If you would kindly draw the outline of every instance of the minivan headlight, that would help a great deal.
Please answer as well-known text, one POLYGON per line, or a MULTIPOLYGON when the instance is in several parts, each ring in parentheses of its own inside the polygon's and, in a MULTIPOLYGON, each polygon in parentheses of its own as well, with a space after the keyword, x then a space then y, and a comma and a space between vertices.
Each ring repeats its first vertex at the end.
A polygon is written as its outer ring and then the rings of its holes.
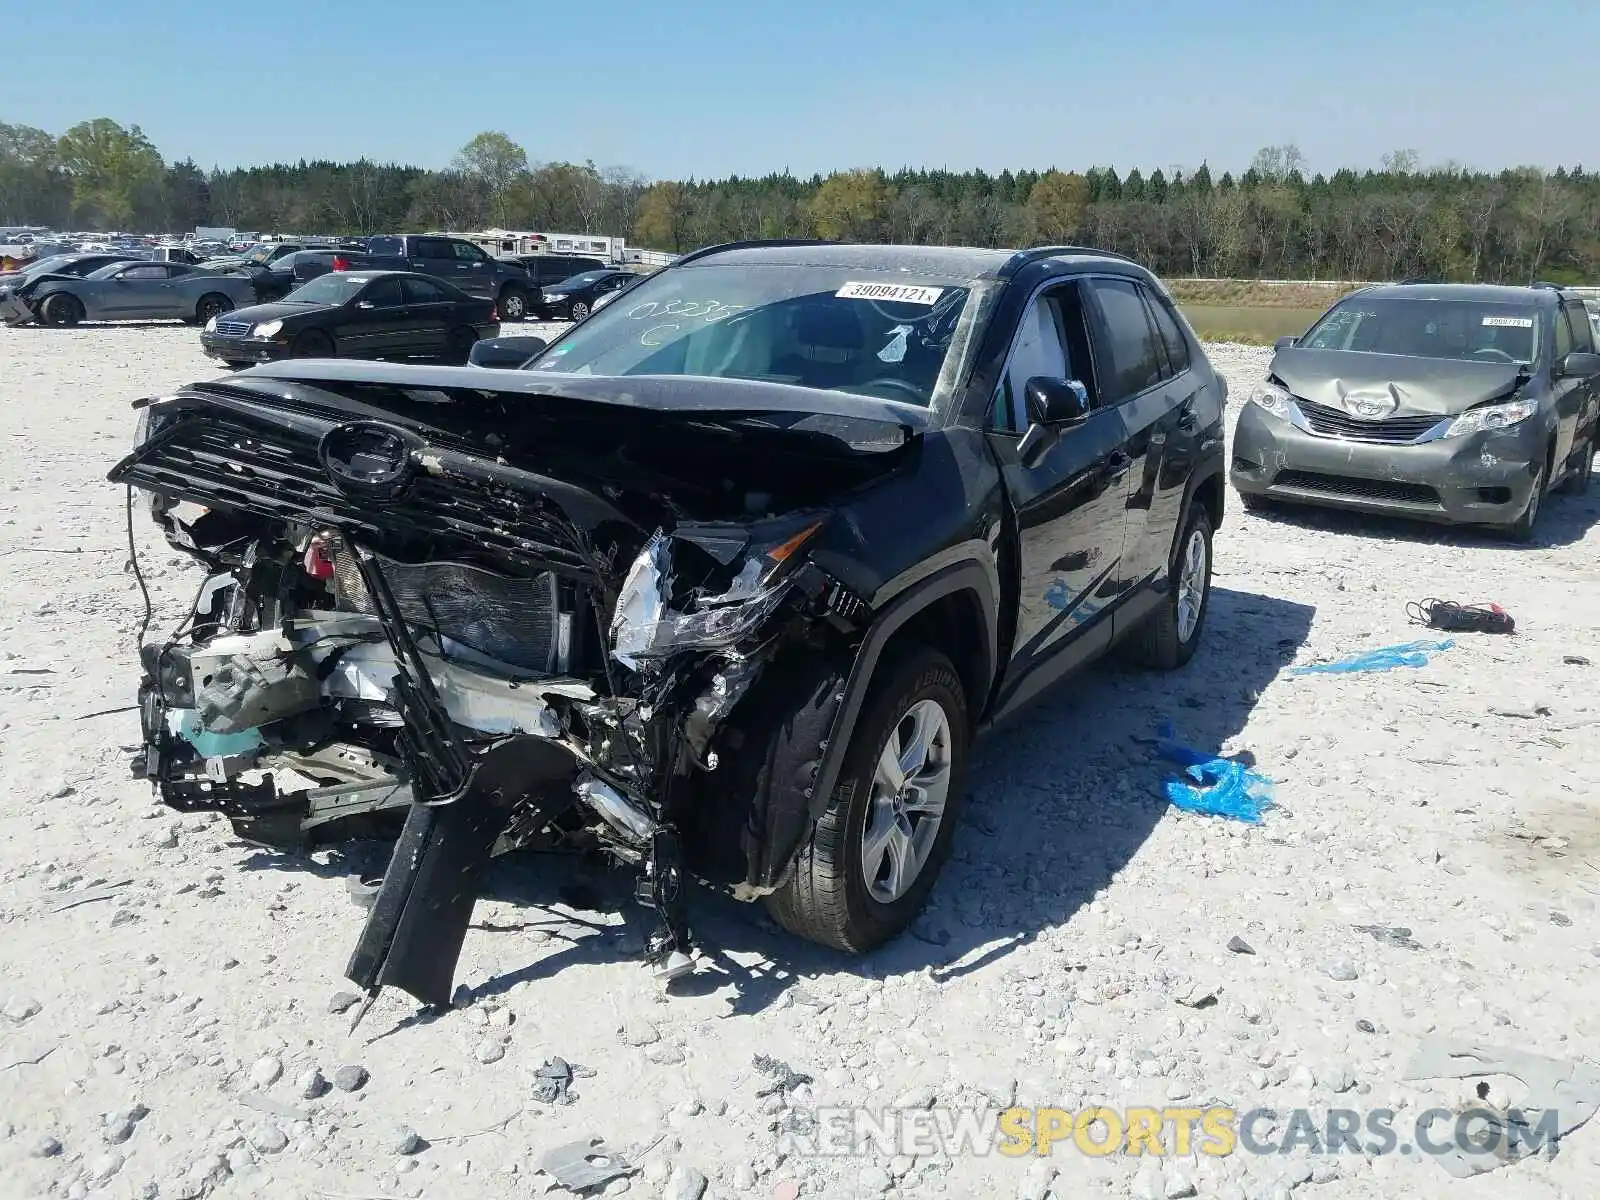
POLYGON ((1486 431, 1504 430, 1516 425, 1534 415, 1538 410, 1538 402, 1528 399, 1518 399, 1506 403, 1484 406, 1468 410, 1455 419, 1445 433, 1444 437, 1458 437, 1486 431))
POLYGON ((1246 400, 1283 420, 1292 420, 1299 412, 1290 393, 1283 388, 1269 381, 1262 381, 1256 385, 1246 400))

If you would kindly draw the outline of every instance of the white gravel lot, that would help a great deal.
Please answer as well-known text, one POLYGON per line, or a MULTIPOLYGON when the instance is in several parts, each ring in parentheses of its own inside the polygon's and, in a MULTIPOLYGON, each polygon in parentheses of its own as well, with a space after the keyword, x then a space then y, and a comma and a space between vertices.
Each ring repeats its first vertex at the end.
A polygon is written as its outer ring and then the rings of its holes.
MULTIPOLYGON (((1175 677, 1098 670, 980 749, 955 857, 914 935, 865 960, 843 960, 782 937, 754 909, 700 896, 693 913, 709 962, 682 995, 666 996, 626 954, 639 934, 614 908, 629 880, 534 856, 500 863, 459 968, 471 1001, 430 1019, 398 993, 383 998, 354 1036, 330 1007, 363 916, 346 891, 361 848, 292 860, 241 845, 223 822, 165 811, 126 770, 138 733, 132 703, 140 597, 125 567, 123 495, 103 478, 130 440, 132 399, 217 374, 188 328, 0 329, 0 1179, 0 1197, 531 1197, 550 1187, 536 1162, 552 1146, 593 1134, 640 1155, 643 1172, 605 1194, 704 1196, 1023 1196, 1085 1197, 1592 1197, 1600 1195, 1600 1121, 1574 1132, 1554 1159, 1529 1159, 1464 1182, 1427 1157, 1306 1154, 1092 1158, 1063 1145, 1046 1161, 983 1155, 780 1159, 774 1125, 816 1105, 1167 1105, 1278 1109, 1281 1140, 1292 1108, 1395 1108, 1401 1142, 1420 1111, 1471 1099, 1472 1082, 1403 1080, 1418 1040, 1433 1034, 1570 1061, 1596 1055, 1600 872, 1598 665, 1599 496, 1553 499, 1539 545, 1327 516, 1247 518, 1230 495, 1205 646, 1175 677), (1140 741, 1168 717, 1191 745, 1249 753, 1278 784, 1279 809, 1258 829, 1169 810, 1159 788, 1169 769, 1140 741), (1429 595, 1502 603, 1518 620, 1515 638, 1466 635, 1422 670, 1290 677, 1284 667, 1429 635, 1407 625, 1405 602, 1429 595), (533 1071, 552 1055, 589 1068, 564 1107, 532 1098, 533 1071), (360 1090, 304 1098, 306 1073, 355 1066, 371 1075, 360 1090), (754 1054, 781 1058, 814 1082, 765 1098, 754 1054)), ((164 627, 183 614, 197 576, 136 509, 135 533, 164 627)), ((1264 351, 1223 345, 1211 349, 1240 399, 1265 363, 1264 351)), ((1520 1101, 1525 1089, 1497 1076, 1489 1101, 1520 1101)))

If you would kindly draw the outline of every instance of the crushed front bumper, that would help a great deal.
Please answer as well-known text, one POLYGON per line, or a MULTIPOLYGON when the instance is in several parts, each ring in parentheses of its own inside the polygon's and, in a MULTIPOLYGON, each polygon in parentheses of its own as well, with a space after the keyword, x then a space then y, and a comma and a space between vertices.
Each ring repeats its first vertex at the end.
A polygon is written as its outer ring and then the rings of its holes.
POLYGON ((1240 495, 1441 523, 1500 525, 1516 522, 1528 506, 1538 465, 1544 460, 1544 436, 1533 419, 1507 430, 1403 444, 1365 442, 1317 435, 1270 414, 1254 404, 1246 404, 1236 425, 1231 452, 1230 481, 1240 495))

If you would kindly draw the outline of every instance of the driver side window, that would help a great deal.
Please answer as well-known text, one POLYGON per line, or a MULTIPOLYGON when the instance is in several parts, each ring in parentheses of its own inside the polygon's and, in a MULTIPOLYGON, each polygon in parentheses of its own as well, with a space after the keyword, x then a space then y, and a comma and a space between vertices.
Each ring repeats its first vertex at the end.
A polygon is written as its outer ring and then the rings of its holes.
POLYGON ((992 398, 988 425, 991 430, 1020 436, 1030 425, 1024 392, 1027 380, 1036 376, 1079 381, 1086 385, 1092 406, 1097 400, 1087 333, 1078 284, 1071 283, 1037 294, 1018 326, 1007 362, 992 398))

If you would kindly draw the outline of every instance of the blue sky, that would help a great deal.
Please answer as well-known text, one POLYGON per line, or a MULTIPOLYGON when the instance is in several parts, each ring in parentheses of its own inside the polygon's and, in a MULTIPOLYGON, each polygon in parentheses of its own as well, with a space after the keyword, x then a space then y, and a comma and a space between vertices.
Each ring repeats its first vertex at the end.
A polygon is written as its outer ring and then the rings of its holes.
POLYGON ((1261 145, 1295 141, 1316 170, 1375 165, 1386 150, 1416 148, 1425 163, 1600 165, 1600 4, 1555 0, 1536 5, 1462 0, 1447 5, 1400 0, 1343 0, 1338 4, 1217 0, 1189 3, 1059 0, 788 0, 780 5, 719 0, 443 5, 417 0, 277 0, 245 5, 204 0, 19 0, 6 6, 7 67, 0 75, 0 120, 59 130, 100 114, 142 127, 168 159, 192 157, 203 166, 357 156, 440 167, 478 130, 504 129, 537 161, 591 159, 661 177, 824 171, 861 165, 979 167, 1187 166, 1240 170, 1261 145))

